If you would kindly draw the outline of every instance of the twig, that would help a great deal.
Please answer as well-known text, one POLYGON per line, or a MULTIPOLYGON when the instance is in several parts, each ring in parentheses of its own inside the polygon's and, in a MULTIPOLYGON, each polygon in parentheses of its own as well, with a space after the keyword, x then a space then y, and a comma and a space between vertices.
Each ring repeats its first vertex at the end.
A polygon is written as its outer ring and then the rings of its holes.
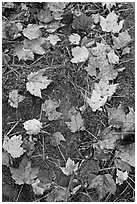
POLYGON ((58 144, 57 146, 59 151, 62 157, 66 164, 66 160, 58 144))
POLYGON ((22 185, 18 194, 17 198, 15 202, 18 202, 18 200, 23 188, 23 185, 22 185))
POLYGON ((85 131, 91 135, 93 136, 91 137, 94 137, 97 141, 98 139, 98 138, 92 134, 92 133, 85 129, 85 131))
POLYGON ((19 123, 21 120, 20 118, 20 120, 16 122, 16 123, 9 131, 5 136, 8 136, 19 123))

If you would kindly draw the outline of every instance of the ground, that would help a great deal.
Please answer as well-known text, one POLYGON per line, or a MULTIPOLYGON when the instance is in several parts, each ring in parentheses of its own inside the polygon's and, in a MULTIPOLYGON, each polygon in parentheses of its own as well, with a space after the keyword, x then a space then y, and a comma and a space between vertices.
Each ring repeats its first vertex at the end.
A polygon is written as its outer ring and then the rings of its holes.
MULTIPOLYGON (((3 202, 32 202, 36 201, 45 202, 51 201, 92 202, 100 201, 105 202, 125 202, 134 201, 134 182, 135 170, 133 166, 130 167, 129 178, 120 185, 116 185, 116 189, 114 193, 109 190, 100 192, 95 186, 90 188, 93 184, 91 181, 97 176, 109 174, 116 180, 116 168, 114 163, 117 146, 113 149, 98 153, 102 150, 93 148, 102 135, 104 130, 109 126, 107 108, 118 108, 120 103, 125 113, 129 111, 129 107, 135 110, 135 42, 134 3, 120 3, 111 8, 119 15, 121 20, 124 19, 124 30, 128 30, 132 40, 129 44, 130 52, 121 56, 122 51, 118 49, 119 62, 114 65, 115 69, 125 67, 123 71, 119 72, 116 78, 112 82, 118 85, 116 91, 112 96, 103 106, 102 110, 93 111, 91 107, 87 104, 84 110, 80 109, 85 103, 83 98, 83 94, 91 94, 96 78, 90 76, 84 69, 88 62, 72 63, 71 45, 67 39, 73 33, 77 33, 82 38, 89 35, 90 31, 97 42, 99 38, 96 36, 104 36, 98 28, 94 27, 90 30, 89 26, 82 28, 71 27, 74 22, 74 11, 80 9, 80 11, 89 17, 98 13, 106 17, 109 12, 107 8, 103 9, 101 3, 69 3, 64 9, 63 18, 59 21, 65 25, 59 28, 53 33, 60 37, 61 41, 54 46, 50 44, 46 44, 42 45, 45 50, 45 54, 41 55, 35 54, 34 60, 20 60, 14 51, 17 46, 22 44, 24 37, 21 30, 19 38, 14 36, 18 33, 13 24, 20 22, 25 29, 28 24, 39 24, 41 21, 38 15, 40 11, 45 9, 46 4, 38 2, 32 3, 9 3, 4 3, 2 8, 3 20, 7 25, 4 24, 4 35, 2 44, 3 48, 2 87, 2 125, 3 141, 5 135, 10 138, 15 135, 22 135, 24 148, 26 148, 26 153, 17 158, 12 158, 8 151, 5 153, 8 158, 8 162, 2 166, 3 202), (19 168, 20 163, 24 160, 31 163, 32 167, 39 167, 38 179, 42 182, 40 188, 44 188, 44 192, 38 195, 34 191, 31 185, 25 182, 21 185, 17 184, 11 173, 11 168, 19 168), (30 73, 39 71, 41 69, 45 69, 44 74, 52 81, 48 87, 42 90, 42 98, 33 95, 26 89, 27 77, 30 73), (58 120, 49 120, 44 111, 41 110, 42 104, 49 99, 58 101, 59 105, 55 110, 63 115, 58 120), (41 132, 34 136, 32 141, 29 140, 29 136, 24 128, 24 122, 35 118, 42 123, 42 128, 41 132), (84 130, 77 128, 77 131, 71 131, 65 122, 71 122, 68 118, 68 114, 72 107, 75 114, 79 113, 84 122, 84 130), (8 101, 10 92, 17 89, 19 94, 25 96, 25 99, 19 104, 17 108, 11 107, 8 101), (68 158, 79 164, 78 170, 68 175, 64 174, 59 167, 65 167, 68 158), (64 136, 65 140, 58 145, 53 143, 53 133, 59 132, 64 136), (47 188, 47 183, 51 185, 47 188), (60 193, 63 197, 58 197, 60 193), (80 186, 77 190, 74 188, 80 186)), ((134 132, 132 136, 123 142, 125 146, 134 143, 134 132)), ((49 33, 45 32, 45 28, 41 28, 42 37, 47 37, 49 33)), ((112 44, 112 40, 108 39, 108 43, 112 44)))

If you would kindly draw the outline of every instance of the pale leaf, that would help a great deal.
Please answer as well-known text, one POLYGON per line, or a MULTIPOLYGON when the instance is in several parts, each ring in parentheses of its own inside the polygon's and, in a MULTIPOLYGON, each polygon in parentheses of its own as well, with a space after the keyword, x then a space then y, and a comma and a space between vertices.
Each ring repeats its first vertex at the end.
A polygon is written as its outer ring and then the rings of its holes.
POLYGON ((21 156, 26 150, 25 150, 20 146, 23 144, 22 137, 21 135, 18 136, 14 135, 14 136, 10 138, 6 136, 4 138, 3 145, 3 149, 9 153, 10 153, 10 154, 13 158, 17 158, 21 156))
POLYGON ((118 23, 117 20, 118 22, 118 17, 115 13, 114 11, 113 11, 109 13, 105 19, 103 16, 100 16, 100 26, 101 26, 103 31, 117 33, 121 30, 123 26, 124 20, 123 20, 118 23))
POLYGON ((114 50, 112 50, 106 55, 108 55, 108 59, 110 63, 115 64, 119 63, 119 59, 118 55, 115 54, 114 50))
POLYGON ((88 59, 89 53, 88 49, 84 46, 82 47, 76 46, 78 47, 72 48, 72 54, 74 58, 71 59, 72 64, 73 63, 77 63, 86 61, 88 59))
POLYGON ((52 144, 56 145, 56 146, 60 145, 61 140, 62 141, 66 141, 64 137, 60 132, 57 132, 53 134, 52 137, 52 144))
POLYGON ((50 10, 49 9, 49 8, 45 9, 41 9, 39 13, 37 15, 38 20, 44 23, 48 23, 52 21, 54 19, 53 15, 52 15, 50 10))
POLYGON ((128 43, 132 41, 130 40, 132 40, 130 35, 129 34, 127 30, 126 31, 119 33, 118 37, 115 37, 112 33, 112 38, 114 46, 114 49, 120 49, 126 46, 127 46, 128 43))
POLYGON ((38 185, 40 182, 39 178, 38 180, 37 178, 35 182, 31 184, 34 192, 36 195, 42 195, 43 194, 45 189, 42 187, 38 186, 38 185))
POLYGON ((48 41, 54 46, 56 45, 58 41, 61 41, 59 37, 56 35, 52 35, 52 34, 48 36, 49 37, 45 39, 48 41))
POLYGON ((35 135, 39 133, 42 127, 42 123, 38 120, 34 119, 30 120, 29 120, 25 122, 24 123, 24 127, 27 132, 27 134, 31 135, 34 134, 35 135))
POLYGON ((98 13, 96 14, 92 14, 92 18, 95 24, 99 23, 100 19, 100 14, 98 13))
POLYGON ((70 195, 70 192, 66 189, 68 188, 57 186, 56 186, 54 190, 49 194, 47 196, 46 201, 49 202, 65 202, 66 198, 66 197, 70 195))
POLYGON ((129 54, 130 52, 130 47, 125 47, 123 50, 122 55, 129 54))
POLYGON ((15 183, 20 185, 25 184, 30 184, 34 183, 34 178, 35 180, 39 171, 39 168, 31 168, 31 162, 29 161, 28 160, 26 157, 24 157, 19 166, 19 168, 15 168, 11 167, 10 169, 12 177, 15 181, 15 183))
POLYGON ((11 106, 15 108, 18 108, 18 104, 24 100, 25 98, 25 97, 19 94, 18 95, 18 90, 14 90, 9 93, 9 97, 8 101, 11 106))
POLYGON ((69 40, 70 44, 74 44, 78 45, 80 41, 80 35, 76 34, 78 33, 74 33, 69 36, 69 40))
POLYGON ((116 180, 116 184, 120 184, 119 185, 123 184, 123 182, 127 180, 128 176, 128 172, 126 171, 124 172, 117 169, 117 171, 116 176, 117 174, 116 180))
POLYGON ((50 10, 54 12, 61 11, 67 6, 68 2, 48 2, 48 6, 50 9, 50 10))
POLYGON ((40 30, 38 25, 36 24, 28 24, 27 28, 23 29, 23 35, 29 39, 30 40, 37 38, 38 38, 42 35, 41 30, 40 30))
POLYGON ((45 69, 41 69, 43 70, 40 70, 37 72, 30 73, 27 78, 28 80, 27 84, 26 82, 26 86, 27 92, 28 90, 31 94, 39 97, 42 98, 41 94, 41 90, 46 89, 48 85, 53 81, 51 80, 50 80, 46 77, 48 76, 43 76, 43 75, 45 71, 45 69))
POLYGON ((64 167, 60 167, 60 168, 64 174, 68 175, 67 176, 71 175, 71 174, 76 172, 78 169, 78 167, 79 163, 75 164, 75 162, 69 158, 68 159, 66 163, 66 166, 64 167))
POLYGON ((106 6, 106 8, 110 11, 113 6, 116 6, 116 3, 114 2, 102 2, 102 5, 105 6, 106 6))
POLYGON ((36 54, 42 55, 45 54, 45 50, 42 46, 41 48, 41 45, 46 42, 46 38, 44 38, 40 37, 40 38, 29 40, 30 39, 25 39, 23 43, 24 43, 24 48, 28 50, 32 50, 30 51, 36 54))
POLYGON ((16 47, 14 51, 14 54, 18 56, 19 60, 26 60, 24 61, 29 60, 34 60, 34 56, 33 52, 29 49, 25 49, 21 44, 20 46, 16 47))

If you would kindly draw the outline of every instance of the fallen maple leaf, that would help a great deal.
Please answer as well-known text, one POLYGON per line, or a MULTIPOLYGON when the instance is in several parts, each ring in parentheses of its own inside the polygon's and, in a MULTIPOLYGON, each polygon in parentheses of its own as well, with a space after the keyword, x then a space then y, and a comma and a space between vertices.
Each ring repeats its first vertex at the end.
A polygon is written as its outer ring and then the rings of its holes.
POLYGON ((40 180, 38 179, 36 179, 34 183, 31 184, 32 187, 35 194, 38 195, 42 195, 44 193, 45 189, 44 188, 39 186, 40 180))
POLYGON ((78 47, 72 48, 72 54, 74 58, 71 59, 72 64, 73 63, 77 63, 86 61, 88 59, 89 53, 88 49, 84 46, 82 47, 76 46, 78 47))
POLYGON ((92 18, 94 23, 97 24, 99 23, 100 19, 100 14, 98 13, 96 14, 92 14, 92 18))
POLYGON ((60 132, 57 132, 53 134, 52 137, 52 144, 54 144, 56 146, 60 145, 61 140, 62 141, 66 141, 64 137, 60 132))
POLYGON ((126 30, 123 32, 119 33, 118 37, 115 37, 112 33, 112 38, 114 46, 114 49, 120 49, 128 45, 129 41, 130 43, 131 41, 132 40, 130 35, 129 34, 127 30, 126 30))
POLYGON ((73 24, 72 25, 74 29, 79 30, 84 30, 84 31, 88 29, 89 28, 91 28, 93 24, 93 22, 92 18, 91 18, 87 16, 83 13, 80 13, 80 15, 74 17, 73 24))
POLYGON ((115 64, 119 63, 119 59, 118 55, 115 54, 114 50, 112 50, 107 54, 108 56, 109 63, 115 64))
POLYGON ((7 151, 13 158, 17 158, 19 157, 27 151, 25 150, 20 146, 23 144, 22 137, 21 135, 18 136, 14 135, 14 136, 10 138, 6 136, 4 138, 3 145, 3 149, 7 151))
POLYGON ((109 13, 105 19, 103 16, 100 16, 100 26, 101 26, 103 31, 117 33, 121 30, 123 26, 124 20, 121 20, 119 23, 119 25, 117 21, 118 21, 118 17, 115 13, 114 11, 113 11, 109 13))
POLYGON ((20 45, 16 47, 14 51, 14 55, 17 55, 20 61, 21 60, 26 60, 24 61, 29 60, 34 60, 34 56, 33 52, 29 49, 25 49, 23 45, 20 45))
POLYGON ((109 11, 110 13, 111 8, 114 6, 116 6, 116 3, 114 2, 102 2, 103 7, 105 7, 106 5, 106 7, 109 11))
POLYGON ((50 10, 54 12, 61 11, 67 6, 68 2, 48 2, 48 6, 50 9, 50 10))
POLYGON ((18 104, 24 100, 25 98, 25 97, 19 94, 18 95, 18 90, 14 90, 9 93, 9 97, 8 101, 11 106, 15 108, 18 108, 18 104))
POLYGON ((34 134, 35 135, 39 133, 42 127, 42 123, 38 120, 34 119, 30 120, 29 120, 25 122, 24 123, 24 127, 27 132, 27 134, 31 135, 34 134))
POLYGON ((68 175, 67 176, 71 175, 71 174, 76 172, 78 169, 78 167, 79 163, 75 164, 75 162, 69 158, 68 159, 66 163, 66 166, 64 167, 60 167, 60 168, 64 174, 68 175))
POLYGON ((135 130, 135 113, 133 109, 129 107, 129 112, 126 116, 126 120, 122 122, 124 123, 123 124, 122 131, 126 133, 129 132, 134 132, 135 130))
POLYGON ((59 37, 56 35, 52 35, 52 34, 48 36, 49 37, 45 39, 48 41, 54 46, 56 45, 58 41, 61 41, 59 37))
POLYGON ((28 23, 27 28, 23 29, 23 35, 29 39, 30 40, 41 37, 42 34, 40 28, 39 30, 39 26, 36 24, 29 24, 28 23))
POLYGON ((78 33, 74 33, 70 35, 69 37, 69 41, 71 44, 75 44, 78 45, 80 41, 80 35, 76 34, 78 33))
POLYGON ((130 47, 125 47, 123 50, 122 55, 129 54, 130 52, 130 47))
POLYGON ((42 47, 40 46, 44 43, 46 43, 46 38, 43 38, 42 37, 35 39, 31 40, 27 39, 24 39, 24 43, 23 41, 24 45, 24 48, 31 51, 32 52, 36 54, 42 55, 45 54, 45 49, 42 47))
POLYGON ((39 13, 37 15, 38 20, 44 23, 48 23, 52 21, 54 18, 52 14, 51 13, 50 9, 48 8, 44 9, 41 9, 39 13))
POLYGON ((120 158, 122 161, 126 162, 132 166, 135 167, 135 143, 132 143, 132 144, 124 146, 119 146, 119 148, 116 152, 116 158, 120 158))
POLYGON ((28 159, 27 157, 24 157, 19 165, 19 168, 15 168, 11 167, 10 169, 12 178, 14 179, 16 184, 20 185, 25 184, 30 184, 34 183, 34 178, 35 180, 39 171, 39 170, 38 166, 37 168, 33 168, 31 167, 31 163, 28 159))
POLYGON ((72 120, 69 122, 65 122, 68 127, 71 131, 71 132, 75 132, 81 130, 85 130, 84 123, 81 115, 80 112, 77 112, 74 107, 69 111, 68 116, 68 118, 72 120))
POLYGON ((114 180, 113 179, 112 175, 108 174, 103 174, 105 175, 98 175, 94 178, 92 179, 91 183, 88 188, 89 189, 94 188, 96 189, 98 194, 99 200, 103 199, 107 194, 108 192, 114 194, 115 194, 116 190, 116 185, 114 180))
POLYGON ((27 78, 28 80, 27 84, 26 82, 26 86, 27 92, 28 90, 31 94, 39 97, 42 98, 41 94, 41 90, 46 89, 48 85, 53 81, 49 79, 48 80, 47 76, 43 76, 43 75, 45 71, 45 69, 42 69, 37 72, 30 73, 27 78))
POLYGON ((56 111, 56 108, 59 107, 59 102, 58 101, 49 99, 50 100, 46 100, 42 105, 42 111, 46 112, 46 116, 48 117, 48 121, 49 119, 50 121, 59 119, 62 115, 62 113, 56 111))
POLYGON ((127 180, 128 176, 128 172, 126 171, 124 172, 117 169, 117 171, 116 176, 117 174, 116 180, 116 184, 120 184, 119 185, 123 184, 124 181, 127 180))
POLYGON ((54 190, 49 194, 47 195, 46 202, 65 202, 66 198, 67 197, 71 194, 70 193, 67 189, 68 188, 57 186, 56 186, 54 190))

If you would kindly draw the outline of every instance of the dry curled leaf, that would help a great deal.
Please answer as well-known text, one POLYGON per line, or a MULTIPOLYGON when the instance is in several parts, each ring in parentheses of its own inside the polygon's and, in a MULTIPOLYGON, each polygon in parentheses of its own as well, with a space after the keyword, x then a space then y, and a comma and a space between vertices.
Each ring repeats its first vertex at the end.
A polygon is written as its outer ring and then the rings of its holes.
POLYGON ((31 135, 34 134, 35 135, 39 133, 42 127, 42 123, 38 120, 34 119, 30 120, 29 120, 25 122, 24 123, 24 127, 27 132, 27 134, 31 135))
POLYGON ((25 97, 19 94, 18 95, 18 90, 14 90, 9 93, 9 97, 8 101, 11 106, 15 108, 18 108, 18 104, 24 100, 25 98, 25 97))
POLYGON ((22 137, 21 135, 18 136, 14 135, 14 136, 10 138, 6 136, 4 138, 3 145, 3 149, 9 153, 10 153, 10 154, 13 158, 17 158, 19 157, 27 151, 25 150, 20 146, 23 144, 22 137))
POLYGON ((28 24, 27 28, 24 28, 23 31, 23 35, 29 39, 30 40, 41 37, 42 34, 40 28, 39 30, 39 26, 36 24, 28 24))
POLYGON ((39 170, 38 166, 37 168, 33 168, 31 167, 31 163, 28 159, 27 157, 24 157, 19 165, 19 168, 15 168, 11 167, 10 169, 12 177, 15 181, 15 183, 19 185, 26 184, 30 184, 34 183, 34 178, 35 180, 39 171, 39 170))
POLYGON ((117 33, 121 30, 123 26, 124 20, 121 20, 118 24, 118 17, 115 13, 114 11, 113 11, 109 13, 105 19, 103 16, 100 16, 100 25, 103 31, 117 33))
POLYGON ((41 69, 37 72, 33 72, 29 74, 27 78, 28 80, 27 84, 26 82, 26 86, 27 92, 28 90, 31 94, 39 97, 42 98, 41 91, 41 90, 46 89, 48 85, 53 81, 49 79, 48 80, 47 76, 43 76, 43 75, 45 71, 45 69, 41 69))
POLYGON ((78 33, 74 33, 70 35, 69 38, 69 42, 74 45, 74 44, 78 45, 80 41, 80 35, 76 34, 78 33))
POLYGON ((58 41, 61 41, 59 37, 56 35, 52 35, 52 34, 48 36, 49 37, 45 39, 48 41, 54 46, 56 45, 58 41))
POLYGON ((115 54, 114 50, 112 50, 107 54, 108 56, 109 63, 116 64, 120 63, 119 62, 119 58, 118 55, 115 54))
POLYGON ((73 58, 71 60, 72 63, 77 63, 86 61, 88 59, 89 53, 88 49, 84 46, 82 47, 76 46, 78 47, 72 48, 72 52, 73 58))

